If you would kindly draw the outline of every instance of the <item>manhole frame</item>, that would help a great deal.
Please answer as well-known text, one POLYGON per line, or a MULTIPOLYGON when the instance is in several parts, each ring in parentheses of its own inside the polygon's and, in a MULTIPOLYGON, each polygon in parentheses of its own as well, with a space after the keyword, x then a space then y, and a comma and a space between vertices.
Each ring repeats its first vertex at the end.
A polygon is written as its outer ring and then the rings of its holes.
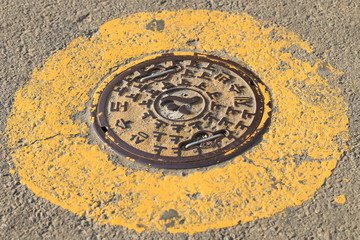
POLYGON ((271 116, 271 107, 272 109, 270 94, 265 84, 252 72, 238 63, 228 59, 208 54, 193 52, 174 52, 168 53, 153 55, 131 62, 136 64, 126 67, 130 64, 124 65, 124 70, 117 74, 105 85, 101 84, 95 95, 91 109, 92 124, 95 131, 102 141, 112 148, 117 154, 140 163, 159 168, 172 169, 181 169, 196 168, 208 166, 223 162, 241 154, 258 143, 270 124, 271 116), (123 76, 130 72, 147 65, 150 62, 159 61, 175 57, 198 60, 204 57, 209 60, 236 73, 248 83, 254 93, 257 102, 256 113, 252 126, 240 137, 241 141, 235 141, 224 148, 218 150, 215 152, 222 152, 222 155, 211 152, 205 158, 200 155, 188 157, 193 159, 193 161, 183 162, 168 162, 166 157, 144 152, 129 145, 120 139, 114 131, 112 131, 106 119, 105 113, 107 98, 102 96, 108 96, 123 76))

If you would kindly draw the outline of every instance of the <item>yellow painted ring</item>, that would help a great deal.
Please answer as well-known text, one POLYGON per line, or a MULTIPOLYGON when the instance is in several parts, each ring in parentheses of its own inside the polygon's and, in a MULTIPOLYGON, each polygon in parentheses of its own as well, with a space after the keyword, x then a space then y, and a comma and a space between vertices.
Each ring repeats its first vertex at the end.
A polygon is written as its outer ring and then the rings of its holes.
POLYGON ((328 83, 329 79, 325 79, 318 74, 317 69, 326 67, 335 78, 340 72, 318 60, 313 65, 291 54, 294 47, 306 53, 312 53, 311 46, 293 33, 267 23, 258 21, 246 14, 241 15, 201 10, 182 10, 177 12, 140 13, 113 20, 100 27, 99 33, 91 38, 79 38, 47 60, 42 69, 35 69, 30 82, 17 92, 13 109, 7 125, 8 139, 12 157, 23 182, 38 195, 79 215, 85 214, 103 224, 122 225, 135 230, 182 232, 190 233, 231 226, 269 216, 290 206, 298 205, 309 199, 331 173, 345 148, 348 133, 346 112, 347 106, 342 97, 340 91, 328 83), (91 130, 87 120, 77 116, 79 112, 86 110, 94 90, 117 66, 122 66, 131 59, 136 59, 163 51, 191 51, 211 53, 241 62, 257 74, 270 89, 273 101, 272 123, 262 142, 244 154, 219 167, 203 172, 195 172, 186 176, 166 175, 116 166, 109 159, 105 149, 89 142, 87 135, 91 130), (164 21, 164 29, 147 25, 155 19, 164 21))

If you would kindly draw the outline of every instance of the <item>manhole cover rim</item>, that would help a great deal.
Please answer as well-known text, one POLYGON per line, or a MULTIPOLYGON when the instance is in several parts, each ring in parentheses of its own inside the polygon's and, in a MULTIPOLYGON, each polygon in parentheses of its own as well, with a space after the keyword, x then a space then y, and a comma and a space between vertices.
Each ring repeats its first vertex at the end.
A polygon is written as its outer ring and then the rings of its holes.
POLYGON ((125 158, 158 168, 177 169, 181 169, 203 167, 226 161, 248 150, 260 140, 270 122, 271 108, 271 98, 267 87, 256 75, 246 68, 239 64, 231 60, 208 54, 193 52, 173 52, 162 54, 156 54, 141 58, 123 66, 117 71, 115 76, 111 79, 107 79, 99 86, 93 99, 91 115, 94 129, 100 138, 116 152, 125 158), (151 61, 158 61, 174 57, 187 58, 197 60, 204 58, 219 65, 229 69, 237 74, 248 83, 255 96, 257 105, 256 110, 257 115, 255 117, 251 127, 241 137, 241 144, 237 141, 228 145, 221 149, 221 158, 212 152, 202 155, 186 157, 191 161, 181 162, 171 161, 174 157, 161 156, 142 151, 131 146, 119 138, 115 132, 110 127, 105 115, 105 107, 108 95, 118 83, 123 76, 137 68, 145 66, 151 61), (103 129, 104 125, 108 126, 105 133, 103 129))

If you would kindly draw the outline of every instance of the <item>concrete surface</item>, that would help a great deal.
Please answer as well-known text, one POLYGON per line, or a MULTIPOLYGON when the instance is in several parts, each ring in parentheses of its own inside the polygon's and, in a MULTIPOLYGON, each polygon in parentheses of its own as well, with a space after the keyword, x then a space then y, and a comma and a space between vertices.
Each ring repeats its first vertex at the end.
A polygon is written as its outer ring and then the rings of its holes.
POLYGON ((356 239, 360 239, 359 218, 359 143, 360 139, 359 128, 360 101, 359 70, 359 19, 355 17, 360 15, 359 4, 355 1, 306 1, 292 2, 283 0, 237 1, 87 1, 80 0, 76 1, 10 1, 2 0, 0 4, 0 37, 1 41, 0 50, 3 66, 0 71, 1 83, 0 105, 1 159, 0 218, 0 239, 7 239, 356 239), (291 207, 271 217, 228 228, 189 235, 185 234, 139 233, 120 226, 100 225, 90 219, 78 216, 34 195, 31 191, 21 184, 19 175, 9 173, 9 169, 15 169, 7 151, 4 129, 7 117, 13 103, 13 97, 16 90, 27 82, 33 69, 39 66, 56 51, 63 48, 75 38, 96 32, 97 27, 110 20, 128 14, 139 12, 151 12, 176 9, 205 9, 232 12, 245 12, 259 19, 267 20, 299 34, 315 47, 315 56, 329 62, 345 73, 336 84, 342 88, 345 97, 349 104, 350 134, 349 151, 346 152, 331 176, 312 199, 297 207, 291 207), (341 194, 345 195, 347 200, 345 204, 338 203, 333 199, 341 194))

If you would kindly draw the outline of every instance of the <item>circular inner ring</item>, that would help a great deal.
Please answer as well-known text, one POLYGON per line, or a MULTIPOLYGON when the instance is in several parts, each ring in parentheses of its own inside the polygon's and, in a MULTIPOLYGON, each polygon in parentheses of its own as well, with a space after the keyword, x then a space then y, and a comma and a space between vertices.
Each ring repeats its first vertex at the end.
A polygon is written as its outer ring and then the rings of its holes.
POLYGON ((237 63, 214 56, 194 53, 180 54, 173 53, 155 56, 123 69, 114 77, 110 80, 104 88, 96 92, 101 93, 92 113, 95 129, 102 140, 108 144, 117 152, 136 161, 157 167, 168 168, 189 168, 205 166, 224 161, 243 152, 253 144, 261 135, 265 120, 269 118, 268 114, 264 115, 265 101, 264 103, 265 86, 255 75, 237 63))
POLYGON ((207 107, 207 99, 200 93, 202 92, 189 88, 173 88, 175 89, 170 89, 162 93, 156 98, 154 103, 154 107, 157 113, 164 118, 168 120, 177 121, 188 121, 198 117, 204 113, 207 107))

